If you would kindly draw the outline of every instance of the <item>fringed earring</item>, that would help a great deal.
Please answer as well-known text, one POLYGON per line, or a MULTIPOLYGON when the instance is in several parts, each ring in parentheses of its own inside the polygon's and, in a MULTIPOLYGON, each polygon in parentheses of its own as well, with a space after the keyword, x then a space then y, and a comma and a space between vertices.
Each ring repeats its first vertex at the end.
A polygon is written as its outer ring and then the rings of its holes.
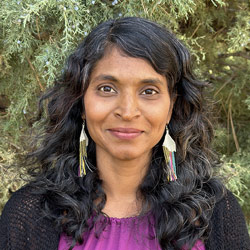
POLYGON ((170 177, 168 178, 170 181, 174 181, 177 179, 176 168, 174 153, 175 151, 176 153, 176 146, 175 142, 171 137, 169 134, 169 131, 167 125, 166 128, 166 133, 164 141, 162 147, 163 145, 163 150, 166 163, 170 170, 170 177))
POLYGON ((88 136, 87 138, 87 136, 84 129, 85 122, 83 122, 80 138, 79 155, 79 169, 78 176, 80 177, 84 177, 82 176, 86 175, 85 160, 85 159, 87 156, 88 136))

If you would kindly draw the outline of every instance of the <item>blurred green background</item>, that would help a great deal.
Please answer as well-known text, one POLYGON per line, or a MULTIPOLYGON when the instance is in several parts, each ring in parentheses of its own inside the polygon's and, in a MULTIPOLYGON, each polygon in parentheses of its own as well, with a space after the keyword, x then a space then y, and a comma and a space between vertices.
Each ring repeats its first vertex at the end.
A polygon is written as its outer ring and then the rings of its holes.
POLYGON ((250 75, 250 0, 244 0, 109 0, 1 0, 0 7, 0 171, 0 214, 4 205, 10 196, 10 191, 14 191, 24 184, 19 175, 23 170, 22 158, 30 149, 30 143, 33 131, 37 125, 34 121, 37 110, 37 101, 42 92, 53 83, 53 79, 61 72, 66 57, 89 32, 97 24, 108 19, 126 16, 138 16, 148 18, 165 25, 180 38, 189 49, 193 58, 195 71, 199 78, 212 84, 212 88, 208 95, 215 101, 213 112, 216 119, 214 123, 215 133, 214 149, 219 155, 222 161, 221 166, 216 174, 222 177, 225 184, 237 196, 242 207, 249 226, 250 224, 250 173, 249 169, 250 155, 249 149, 250 143, 250 75))

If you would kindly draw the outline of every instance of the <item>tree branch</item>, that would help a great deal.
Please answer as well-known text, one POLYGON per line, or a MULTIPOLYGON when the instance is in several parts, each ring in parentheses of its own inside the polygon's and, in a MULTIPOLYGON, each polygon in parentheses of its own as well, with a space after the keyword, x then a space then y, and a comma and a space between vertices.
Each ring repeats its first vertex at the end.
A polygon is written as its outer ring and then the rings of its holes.
POLYGON ((221 54, 220 57, 225 58, 226 57, 235 56, 244 58, 248 60, 250 60, 250 55, 247 55, 249 54, 242 52, 244 51, 239 51, 237 52, 225 54, 221 54))
POLYGON ((37 73, 36 72, 36 71, 29 58, 26 56, 27 62, 28 60, 29 65, 33 72, 40 87, 41 91, 44 91, 45 89, 40 80, 37 73))

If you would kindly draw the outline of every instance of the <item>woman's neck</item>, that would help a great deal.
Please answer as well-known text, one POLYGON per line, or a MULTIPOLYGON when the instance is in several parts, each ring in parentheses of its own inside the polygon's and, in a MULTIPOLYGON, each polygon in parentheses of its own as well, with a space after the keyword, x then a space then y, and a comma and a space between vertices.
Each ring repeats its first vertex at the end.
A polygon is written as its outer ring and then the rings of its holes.
POLYGON ((121 161, 121 160, 112 158, 107 155, 101 151, 97 153, 97 164, 100 178, 103 182, 102 186, 107 198, 107 200, 103 211, 111 217, 128 217, 136 215, 140 212, 142 203, 142 199, 138 191, 138 187, 141 183, 148 169, 148 164, 150 156, 139 158, 141 159, 134 159, 127 161, 121 161))

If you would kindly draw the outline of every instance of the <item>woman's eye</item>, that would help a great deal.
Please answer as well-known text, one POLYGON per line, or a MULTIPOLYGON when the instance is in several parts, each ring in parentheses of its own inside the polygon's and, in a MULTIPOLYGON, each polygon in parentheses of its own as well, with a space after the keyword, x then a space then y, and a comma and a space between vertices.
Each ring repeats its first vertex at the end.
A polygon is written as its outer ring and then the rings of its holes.
POLYGON ((156 90, 152 89, 147 89, 143 91, 142 94, 145 95, 153 95, 158 93, 156 90))
POLYGON ((100 91, 108 93, 115 93, 114 89, 112 87, 108 86, 103 86, 99 88, 100 91))

